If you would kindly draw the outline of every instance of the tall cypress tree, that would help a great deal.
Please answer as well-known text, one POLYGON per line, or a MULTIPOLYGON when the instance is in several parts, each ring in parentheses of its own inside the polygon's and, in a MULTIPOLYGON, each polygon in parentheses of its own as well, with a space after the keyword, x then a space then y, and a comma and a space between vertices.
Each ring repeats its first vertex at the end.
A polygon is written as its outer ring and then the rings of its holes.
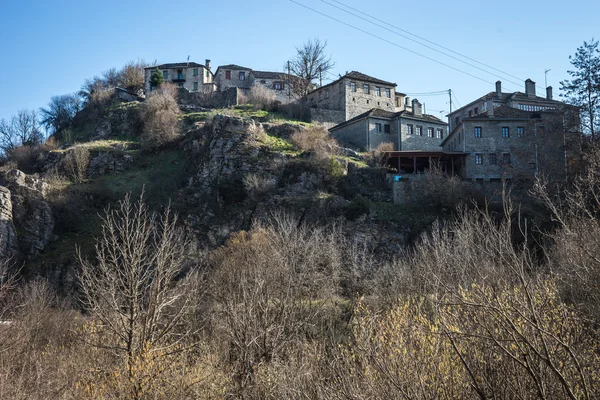
POLYGON ((570 62, 576 69, 567 71, 573 79, 560 82, 563 93, 561 96, 569 103, 581 107, 582 113, 582 123, 590 132, 592 139, 595 139, 600 120, 600 55, 599 42, 593 39, 589 42, 586 42, 578 48, 574 56, 569 56, 570 62))

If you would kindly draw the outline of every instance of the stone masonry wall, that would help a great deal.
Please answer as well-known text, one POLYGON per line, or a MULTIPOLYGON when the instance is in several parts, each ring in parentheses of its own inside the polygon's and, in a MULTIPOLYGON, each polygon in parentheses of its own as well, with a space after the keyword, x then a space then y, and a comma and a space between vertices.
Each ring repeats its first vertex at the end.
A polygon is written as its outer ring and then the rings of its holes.
POLYGON ((252 83, 250 79, 250 70, 242 69, 229 69, 219 68, 215 76, 215 83, 218 91, 223 91, 231 87, 234 87, 248 89, 251 87, 252 83), (231 71, 231 79, 226 79, 226 71, 231 71), (245 72, 245 80, 240 80, 240 72, 245 72))
POLYGON ((401 147, 399 150, 405 151, 410 150, 441 151, 442 149, 441 145, 443 138, 437 138, 437 129, 443 129, 443 137, 445 138, 448 132, 448 127, 444 124, 438 124, 418 119, 413 119, 401 117, 401 147), (428 128, 434 128, 433 137, 428 137, 428 128), (417 126, 422 126, 422 136, 417 135, 417 126), (408 125, 413 125, 413 134, 408 134, 408 125))
POLYGON ((344 111, 332 110, 320 109, 310 108, 310 118, 311 122, 321 123, 326 129, 328 129, 341 123, 345 122, 344 115, 344 111))
MULTIPOLYGON (((190 92, 194 91, 194 83, 198 83, 198 87, 197 91, 201 91, 202 85, 212 83, 212 73, 204 68, 205 67, 188 67, 189 68, 158 69, 161 72, 168 71, 168 77, 165 81, 173 83, 177 86, 177 83, 171 81, 178 77, 177 71, 181 69, 183 77, 185 81, 182 86, 190 92), (198 73, 195 77, 193 71, 197 68, 198 73), (207 70, 209 75, 207 77, 207 70)), ((151 92, 150 79, 152 74, 156 69, 145 69, 145 85, 147 94, 151 92)))

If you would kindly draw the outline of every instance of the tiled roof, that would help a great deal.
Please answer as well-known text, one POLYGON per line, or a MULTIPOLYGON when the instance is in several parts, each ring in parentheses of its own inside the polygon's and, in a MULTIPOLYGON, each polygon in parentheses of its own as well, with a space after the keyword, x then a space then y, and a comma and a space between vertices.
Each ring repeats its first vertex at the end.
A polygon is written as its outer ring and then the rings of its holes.
POLYGON ((218 66, 217 70, 220 69, 224 69, 241 70, 245 70, 252 71, 252 69, 250 68, 245 67, 233 64, 230 64, 226 65, 218 66))
POLYGON ((389 86, 397 86, 396 83, 393 83, 378 79, 362 73, 356 71, 352 71, 341 78, 347 78, 359 80, 389 86))
POLYGON ((429 122, 448 125, 447 124, 447 123, 436 117, 432 115, 428 114, 422 114, 419 116, 415 116, 413 112, 411 111, 404 110, 397 113, 400 117, 410 118, 422 120, 429 122))
POLYGON ((350 119, 331 128, 330 130, 335 130, 348 125, 365 118, 371 117, 375 118, 379 118, 392 119, 398 117, 410 118, 438 124, 448 125, 438 118, 434 116, 426 114, 423 114, 419 116, 414 116, 414 114, 405 110, 400 112, 392 112, 382 109, 374 108, 366 112, 356 116, 350 119))
POLYGON ((181 68, 192 67, 196 68, 200 67, 205 68, 207 67, 204 65, 193 62, 185 62, 181 63, 168 63, 155 66, 147 67, 144 69, 168 69, 181 68))

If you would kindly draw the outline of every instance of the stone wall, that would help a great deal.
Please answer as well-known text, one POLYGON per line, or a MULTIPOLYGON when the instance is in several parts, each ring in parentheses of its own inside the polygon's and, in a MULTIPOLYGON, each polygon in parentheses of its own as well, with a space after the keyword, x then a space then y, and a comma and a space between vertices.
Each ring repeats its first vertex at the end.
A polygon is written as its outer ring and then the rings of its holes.
POLYGON ((438 124, 419 119, 413 119, 404 117, 400 117, 401 131, 401 144, 399 150, 406 151, 411 150, 440 151, 442 150, 441 143, 448 133, 448 127, 444 124, 438 124), (443 129, 443 138, 437 138, 437 129, 443 129), (428 128, 434 128, 433 137, 428 137, 428 128), (422 136, 417 135, 417 126, 422 127, 422 136), (413 129, 413 134, 408 134, 408 125, 412 125, 413 129))
POLYGON ((345 116, 343 111, 312 108, 310 108, 310 118, 311 122, 315 123, 320 123, 327 129, 337 125, 345 121, 345 116))
POLYGON ((224 91, 217 91, 205 93, 195 92, 190 92, 185 89, 180 89, 178 93, 178 103, 182 109, 207 108, 224 108, 237 105, 239 96, 239 88, 231 87, 224 91))
MULTIPOLYGON (((187 68, 158 69, 162 73, 167 70, 168 74, 168 79, 165 79, 166 82, 170 82, 184 88, 191 92, 197 91, 200 92, 204 84, 213 84, 213 79, 212 72, 211 72, 203 66, 191 66, 187 68), (182 74, 185 81, 183 82, 173 82, 173 79, 178 79, 178 70, 182 70, 182 74), (194 75, 194 70, 197 70, 197 75, 194 75), (197 83, 197 89, 194 84, 194 83, 197 83)), ((152 73, 157 69, 155 68, 145 70, 145 86, 147 94, 151 92, 150 80, 152 73)))

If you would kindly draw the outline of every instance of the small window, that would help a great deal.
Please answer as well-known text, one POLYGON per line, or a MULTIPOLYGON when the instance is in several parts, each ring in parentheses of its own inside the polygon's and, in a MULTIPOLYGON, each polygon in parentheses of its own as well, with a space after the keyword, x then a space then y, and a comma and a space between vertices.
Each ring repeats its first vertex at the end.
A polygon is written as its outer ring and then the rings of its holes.
POLYGON ((407 127, 407 134, 409 135, 413 135, 414 131, 413 130, 413 126, 412 124, 408 124, 407 127))
POLYGON ((163 78, 164 80, 168 80, 168 71, 163 71, 163 78))
POLYGON ((505 138, 509 138, 510 136, 510 134, 509 127, 502 127, 501 133, 502 131, 502 137, 505 138))
POLYGON ((328 99, 329 97, 329 90, 325 90, 325 98, 328 99))
POLYGON ((246 72, 243 71, 239 72, 239 79, 240 81, 244 81, 245 79, 245 73, 246 72))
POLYGON ((377 133, 380 133, 382 130, 382 124, 380 123, 375 123, 375 129, 377 133))
POLYGON ((468 112, 468 116, 471 117, 472 116, 472 112, 470 109, 468 112))
POLYGON ((519 137, 519 138, 523 136, 524 132, 524 127, 517 127, 517 137, 519 137))
POLYGON ((193 85, 193 89, 194 91, 198 91, 198 82, 194 82, 193 85))
POLYGON ((364 83, 363 88, 365 94, 369 94, 370 92, 370 88, 369 84, 365 84, 364 83))
POLYGON ((282 90, 283 88, 282 82, 275 82, 274 85, 275 90, 282 90))
POLYGON ((479 138, 483 137, 482 136, 482 128, 480 127, 474 127, 474 137, 479 138))
POLYGON ((438 127, 437 132, 436 138, 441 139, 443 139, 444 135, 444 133, 443 129, 439 128, 438 127))
POLYGON ((193 76, 198 76, 198 69, 196 68, 194 69, 193 70, 193 76))
POLYGON ((496 165, 497 163, 497 157, 496 153, 490 153, 489 156, 489 164, 492 165, 496 165))
POLYGON ((352 82, 351 80, 350 84, 350 88, 352 92, 356 92, 357 91, 356 82, 352 82))
POLYGON ((209 78, 210 77, 209 72, 209 70, 206 70, 206 74, 205 72, 206 78, 209 78))
POLYGON ((432 127, 428 127, 427 129, 428 137, 433 138, 434 136, 434 128, 432 127))
POLYGON ((456 126, 459 122, 459 116, 456 116, 454 121, 455 123, 456 126))
POLYGON ((261 80, 260 83, 262 84, 266 84, 266 80, 261 80))
POLYGON ((389 124, 385 124, 384 127, 384 133, 391 133, 391 125, 389 124))
POLYGON ((416 134, 417 136, 421 136, 423 135, 422 126, 418 125, 416 127, 416 134))
POLYGON ((476 153, 475 156, 475 164, 478 165, 482 165, 483 163, 483 154, 481 153, 476 153))
POLYGON ((474 109, 474 113, 476 116, 479 112, 479 111, 478 107, 475 107, 474 109))
POLYGON ((380 87, 376 87, 376 96, 380 97, 381 95, 381 89, 380 87))
POLYGON ((503 164, 508 165, 512 164, 511 163, 511 158, 510 153, 503 153, 503 164))
POLYGON ((230 80, 231 80, 231 71, 225 71, 225 75, 226 75, 225 79, 230 80))
POLYGON ((387 98, 391 98, 391 90, 390 88, 386 88, 385 90, 385 94, 387 98))

